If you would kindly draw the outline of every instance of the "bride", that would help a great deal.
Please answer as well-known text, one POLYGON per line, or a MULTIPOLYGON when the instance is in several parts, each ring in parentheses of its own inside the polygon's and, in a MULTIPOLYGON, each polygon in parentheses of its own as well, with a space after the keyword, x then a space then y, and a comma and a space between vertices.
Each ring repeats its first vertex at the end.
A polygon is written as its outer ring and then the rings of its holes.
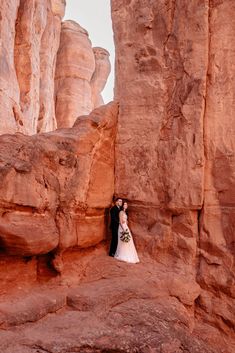
POLYGON ((136 250, 130 230, 127 224, 127 215, 126 211, 128 207, 128 206, 127 202, 123 202, 123 209, 119 214, 119 218, 118 239, 118 244, 116 252, 114 256, 116 259, 130 263, 136 263, 140 262, 136 250))

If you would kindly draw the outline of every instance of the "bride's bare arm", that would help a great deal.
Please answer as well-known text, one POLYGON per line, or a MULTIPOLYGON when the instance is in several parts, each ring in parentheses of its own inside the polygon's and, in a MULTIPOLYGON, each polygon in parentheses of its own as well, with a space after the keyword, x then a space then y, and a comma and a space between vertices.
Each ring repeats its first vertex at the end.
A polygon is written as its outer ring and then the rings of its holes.
POLYGON ((122 226, 125 222, 126 224, 126 218, 125 220, 124 212, 122 211, 120 211, 119 216, 120 223, 122 226))

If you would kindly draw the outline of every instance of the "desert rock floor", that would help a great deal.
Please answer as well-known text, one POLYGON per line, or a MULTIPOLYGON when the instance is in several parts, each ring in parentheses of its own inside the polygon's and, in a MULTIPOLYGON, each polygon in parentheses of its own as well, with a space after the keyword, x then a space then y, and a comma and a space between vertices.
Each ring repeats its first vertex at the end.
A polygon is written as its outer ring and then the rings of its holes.
POLYGON ((190 284, 189 277, 179 269, 175 268, 173 273, 163 265, 157 264, 151 259, 146 256, 140 256, 141 263, 135 265, 121 262, 107 256, 104 248, 99 248, 84 255, 76 257, 72 252, 64 257, 64 267, 63 274, 45 283, 38 284, 32 288, 21 287, 6 297, 2 296, 0 306, 0 353, 37 353, 114 352, 169 353, 206 353, 229 352, 226 348, 217 350, 209 347, 203 336, 207 330, 215 344, 218 336, 217 331, 210 326, 200 322, 200 318, 195 319, 196 315, 194 305, 195 298, 198 294, 198 287, 190 284))

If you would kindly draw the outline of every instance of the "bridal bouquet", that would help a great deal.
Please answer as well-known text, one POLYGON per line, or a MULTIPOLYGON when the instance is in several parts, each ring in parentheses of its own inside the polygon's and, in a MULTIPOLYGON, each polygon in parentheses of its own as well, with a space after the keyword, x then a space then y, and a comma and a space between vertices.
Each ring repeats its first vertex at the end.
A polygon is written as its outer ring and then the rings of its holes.
POLYGON ((120 239, 124 242, 129 242, 131 238, 131 236, 128 229, 124 230, 121 232, 121 234, 120 239))

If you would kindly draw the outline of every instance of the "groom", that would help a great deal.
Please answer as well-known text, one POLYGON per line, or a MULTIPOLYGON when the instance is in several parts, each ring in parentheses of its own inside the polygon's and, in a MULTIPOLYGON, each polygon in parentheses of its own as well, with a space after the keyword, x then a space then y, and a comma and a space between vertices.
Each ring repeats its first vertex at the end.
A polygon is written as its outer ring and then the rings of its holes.
POLYGON ((119 218, 119 213, 121 210, 122 204, 122 200, 121 198, 117 198, 115 202, 115 204, 110 210, 111 220, 110 227, 112 232, 112 236, 109 254, 109 256, 114 256, 117 248, 118 240, 118 236, 119 218))

